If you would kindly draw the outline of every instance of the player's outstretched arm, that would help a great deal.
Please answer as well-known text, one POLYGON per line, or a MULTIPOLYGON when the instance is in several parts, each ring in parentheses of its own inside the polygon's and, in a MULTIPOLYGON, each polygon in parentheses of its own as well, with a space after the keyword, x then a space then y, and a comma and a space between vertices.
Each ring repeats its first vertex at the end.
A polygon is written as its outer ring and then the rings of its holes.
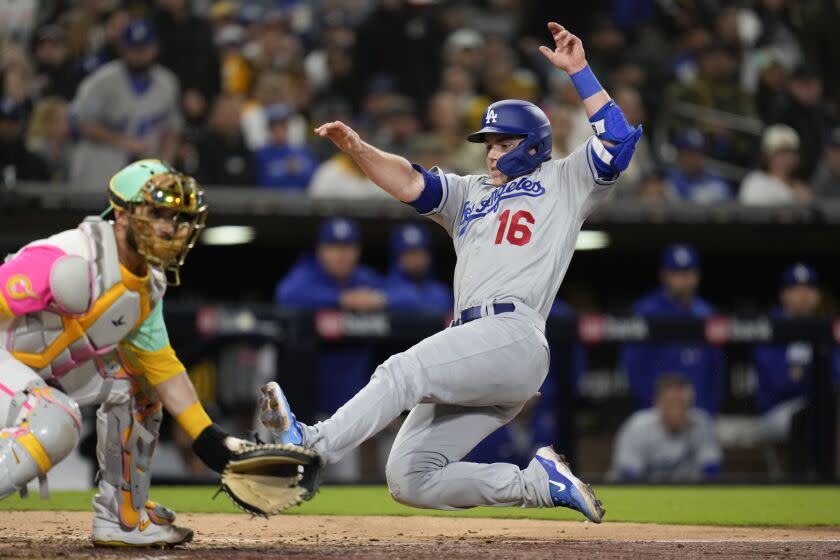
POLYGON ((352 128, 340 121, 335 121, 321 125, 315 129, 315 133, 322 137, 328 138, 340 149, 352 157, 366 175, 377 185, 393 197, 400 201, 409 203, 417 200, 424 190, 424 180, 422 175, 412 167, 410 163, 403 157, 380 150, 362 140, 358 134, 352 128))
POLYGON ((544 46, 539 47, 540 52, 556 67, 568 73, 582 100, 589 119, 597 138, 590 143, 592 162, 597 169, 599 177, 603 180, 615 180, 628 166, 642 133, 642 126, 633 127, 627 121, 623 113, 600 84, 586 61, 584 48, 581 40, 556 22, 551 22, 547 24, 555 44, 554 49, 544 46))

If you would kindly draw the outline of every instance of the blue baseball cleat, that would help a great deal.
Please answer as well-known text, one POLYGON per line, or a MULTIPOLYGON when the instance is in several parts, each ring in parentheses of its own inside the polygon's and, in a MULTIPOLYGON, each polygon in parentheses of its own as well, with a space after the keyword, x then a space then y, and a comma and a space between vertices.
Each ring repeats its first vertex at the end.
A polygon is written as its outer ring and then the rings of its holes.
POLYGON ((591 521, 595 523, 601 523, 606 512, 590 487, 574 476, 568 464, 563 456, 557 454, 551 446, 538 449, 535 458, 548 473, 551 498, 555 506, 561 506, 576 510, 583 514, 591 521))
POLYGON ((259 398, 260 416, 260 421, 271 433, 275 439, 274 443, 285 444, 303 445, 303 436, 301 427, 290 407, 281 389, 277 383, 272 381, 262 386, 259 398))

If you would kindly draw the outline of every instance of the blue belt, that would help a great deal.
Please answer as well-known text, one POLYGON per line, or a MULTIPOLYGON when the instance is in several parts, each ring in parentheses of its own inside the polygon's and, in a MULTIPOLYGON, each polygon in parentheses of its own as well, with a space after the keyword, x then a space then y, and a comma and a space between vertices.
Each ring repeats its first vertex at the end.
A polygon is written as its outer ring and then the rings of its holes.
MULTIPOLYGON (((475 306, 461 311, 458 318, 453 322, 453 326, 464 324, 482 317, 483 306, 475 306)), ((515 305, 512 303, 495 303, 492 305, 494 314, 498 314, 515 311, 515 305)))

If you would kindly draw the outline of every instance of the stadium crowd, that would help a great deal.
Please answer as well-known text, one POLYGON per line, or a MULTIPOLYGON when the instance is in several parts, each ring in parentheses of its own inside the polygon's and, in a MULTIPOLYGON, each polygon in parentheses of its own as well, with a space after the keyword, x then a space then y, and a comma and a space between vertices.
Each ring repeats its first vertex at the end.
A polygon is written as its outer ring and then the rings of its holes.
MULTIPOLYGON (((512 96, 540 103, 554 122, 554 155, 561 158, 591 133, 570 81, 536 54, 551 7, 539 2, 496 0, 444 2, 399 0, 262 1, 114 0, 36 2, 31 0, 0 6, 2 100, 0 104, 3 182, 7 186, 22 181, 66 181, 75 189, 98 189, 127 160, 159 155, 209 185, 240 185, 305 191, 314 197, 364 197, 381 195, 349 160, 309 132, 314 124, 337 119, 349 121, 376 144, 420 162, 466 173, 483 169, 482 149, 464 142, 465 132, 475 128, 487 103, 512 96)), ((832 70, 840 60, 840 49, 831 34, 840 20, 840 7, 831 0, 658 1, 654 0, 596 0, 583 7, 563 6, 563 22, 583 38, 589 62, 633 123, 644 123, 647 133, 615 196, 655 200, 686 200, 704 205, 734 199, 750 205, 809 203, 816 196, 840 196, 840 129, 835 128, 840 100, 840 79, 832 70)))
MULTIPOLYGON (((385 197, 348 157, 311 133, 312 126, 330 120, 347 120, 372 143, 422 164, 468 174, 484 168, 484 147, 463 141, 467 132, 477 128, 487 104, 502 98, 524 98, 540 105, 552 119, 554 157, 564 157, 592 133, 571 81, 537 55, 536 45, 545 42, 544 22, 554 17, 583 38, 589 63, 633 124, 644 124, 646 133, 613 196, 655 202, 680 201, 709 205, 735 200, 747 205, 811 204, 821 197, 840 197, 840 43, 833 37, 840 24, 840 3, 833 0, 592 0, 553 8, 551 2, 499 0, 437 2, 426 0, 224 0, 24 1, 0 4, 0 186, 13 187, 30 180, 63 183, 78 191, 103 192, 111 175, 130 160, 160 156, 205 184, 295 190, 317 198, 385 197)), ((719 410, 726 359, 719 350, 699 346, 635 344, 622 348, 620 360, 636 410, 617 434, 610 476, 617 480, 698 480, 717 477, 721 470, 721 450, 712 421, 719 410)), ((359 263, 362 237, 352 220, 338 219, 324 223, 314 252, 304 255, 278 283, 274 298, 279 305, 359 311, 451 308, 451 292, 433 279, 427 231, 409 223, 394 232, 387 278, 359 263)), ((757 376, 756 403, 763 443, 784 442, 804 407, 814 359, 806 344, 756 348, 753 360, 757 376)), ((708 317, 714 308, 698 296, 700 257, 691 246, 675 245, 665 250, 660 265, 661 286, 639 300, 633 310, 640 315, 708 317)), ((475 460, 518 460, 552 435, 551 386, 545 386, 544 399, 472 452, 475 460)), ((330 414, 366 382, 374 363, 369 347, 342 347, 323 353, 315 367, 319 382, 332 387, 315 406, 319 415, 330 414)), ((779 317, 815 316, 819 305, 817 270, 792 262, 780 280, 779 317)), ((575 348, 575 377, 586 370, 585 351, 575 348)), ((569 314, 569 306, 558 300, 552 314, 569 314)))

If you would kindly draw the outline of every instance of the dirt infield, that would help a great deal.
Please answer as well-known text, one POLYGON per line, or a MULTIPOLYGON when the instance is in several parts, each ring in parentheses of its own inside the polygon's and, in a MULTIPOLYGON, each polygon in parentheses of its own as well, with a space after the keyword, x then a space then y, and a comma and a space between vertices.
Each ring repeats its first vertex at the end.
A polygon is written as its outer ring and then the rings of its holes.
POLYGON ((235 560, 272 557, 315 558, 381 558, 420 559, 525 558, 532 560, 555 558, 680 558, 783 558, 822 558, 840 560, 840 527, 788 528, 754 528, 683 526, 619 523, 592 524, 583 522, 415 517, 368 517, 280 516, 267 520, 227 514, 181 514, 178 522, 196 529, 196 539, 186 547, 162 551, 138 551, 94 549, 87 540, 92 514, 77 512, 22 512, 2 511, 0 515, 0 558, 205 558, 235 560))

